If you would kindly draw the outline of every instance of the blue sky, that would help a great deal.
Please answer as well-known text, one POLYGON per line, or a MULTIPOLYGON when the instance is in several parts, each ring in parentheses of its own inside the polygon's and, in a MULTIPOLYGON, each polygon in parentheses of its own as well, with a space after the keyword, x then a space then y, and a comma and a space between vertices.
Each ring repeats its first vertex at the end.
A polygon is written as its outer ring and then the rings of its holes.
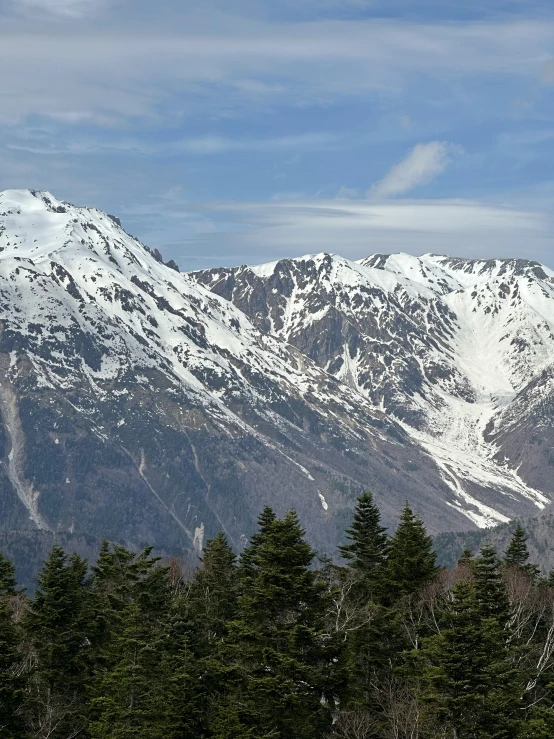
POLYGON ((0 0, 0 188, 27 187, 46 189, 76 204, 94 205, 121 217, 125 228, 187 269, 224 264, 257 263, 283 257, 328 250, 356 258, 380 251, 436 252, 470 256, 519 256, 537 259, 554 267, 554 8, 551 2, 503 0, 421 2, 417 0, 241 0, 194 3, 183 0, 0 0))

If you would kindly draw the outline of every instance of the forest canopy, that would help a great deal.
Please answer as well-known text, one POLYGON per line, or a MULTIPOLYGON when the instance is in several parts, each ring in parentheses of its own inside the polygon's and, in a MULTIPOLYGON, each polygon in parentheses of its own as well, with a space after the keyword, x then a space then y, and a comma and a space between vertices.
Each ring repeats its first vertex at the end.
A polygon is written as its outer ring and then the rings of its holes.
POLYGON ((316 556, 293 510, 280 519, 269 506, 260 513, 257 532, 238 558, 222 532, 207 542, 197 569, 188 573, 176 557, 164 562, 149 549, 136 553, 105 540, 93 565, 55 544, 43 566, 32 598, 18 588, 13 564, 0 554, 0 738, 5 739, 380 739, 548 739, 554 735, 554 576, 543 577, 529 559, 525 533, 519 525, 502 560, 490 545, 475 554, 466 549, 454 568, 438 568, 432 542, 421 519, 406 503, 393 536, 386 532, 370 492, 361 496, 336 560, 316 556))

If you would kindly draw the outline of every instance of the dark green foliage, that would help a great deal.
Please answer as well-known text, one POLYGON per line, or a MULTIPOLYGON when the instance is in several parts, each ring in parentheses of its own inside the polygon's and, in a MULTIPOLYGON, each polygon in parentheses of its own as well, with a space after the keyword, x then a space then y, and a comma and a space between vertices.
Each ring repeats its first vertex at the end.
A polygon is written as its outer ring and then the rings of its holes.
MULTIPOLYGON (((13 622, 9 604, 5 598, 0 598, 0 739, 23 739, 26 735, 25 726, 22 711, 22 705, 25 697, 26 677, 21 672, 19 663, 23 660, 20 651, 21 634, 13 622)), ((6 561, 2 560, 3 566, 6 561)))
POLYGON ((496 618, 502 626, 507 622, 509 615, 509 605, 507 596, 500 572, 500 563, 494 548, 489 546, 484 546, 474 564, 475 593, 483 616, 496 618))
POLYGON ((174 677, 168 657, 169 644, 164 643, 164 633, 160 624, 152 624, 136 601, 126 606, 120 616, 118 629, 110 641, 105 654, 106 668, 99 670, 93 680, 91 690, 89 733, 92 739, 127 739, 145 737, 152 739, 170 739, 175 736, 179 725, 179 717, 176 702, 177 692, 173 683, 174 677))
MULTIPOLYGON (((504 622, 500 616, 503 612, 490 604, 496 602, 496 592, 490 602, 482 598, 482 585, 472 581, 461 581, 455 586, 443 617, 444 624, 441 634, 427 639, 419 656, 426 665, 423 670, 424 698, 428 707, 428 718, 437 736, 453 736, 459 739, 516 739, 521 722, 522 692, 514 666, 504 622)), ((486 590, 492 594, 492 587, 486 590)), ((490 559, 487 553, 487 566, 490 559)))
POLYGON ((15 575, 15 569, 11 561, 8 559, 0 552, 0 597, 5 596, 14 596, 17 591, 17 581, 15 575))
POLYGON ((255 552, 248 553, 242 592, 238 600, 237 615, 229 630, 229 645, 224 655, 229 671, 229 694, 234 705, 234 715, 227 715, 224 708, 230 698, 225 698, 216 711, 211 725, 215 737, 222 739, 240 728, 239 736, 268 736, 278 736, 284 739, 317 739, 330 727, 335 680, 334 667, 337 651, 335 643, 325 632, 324 621, 326 593, 311 567, 314 553, 304 539, 296 514, 291 512, 280 521, 266 512, 261 529, 253 545, 255 552), (329 704, 321 702, 325 695, 329 704))
POLYGON ((460 566, 472 566, 474 561, 473 554, 467 546, 463 551, 458 560, 457 564, 460 566))
POLYGON ((369 599, 382 582, 383 569, 387 559, 388 547, 388 539, 385 528, 380 525, 380 512, 375 504, 371 493, 366 492, 358 500, 352 523, 345 533, 349 543, 338 548, 350 569, 354 569, 363 581, 363 586, 367 593, 369 599))
POLYGON ((256 575, 257 559, 259 546, 272 523, 276 520, 276 516, 273 510, 269 506, 265 506, 258 519, 258 530, 251 538, 249 545, 243 552, 240 559, 240 578, 244 588, 256 575))
POLYGON ((526 542, 527 538, 523 529, 520 524, 518 524, 512 536, 512 538, 504 556, 504 561, 506 565, 511 566, 525 567, 529 559, 529 554, 526 542))
POLYGON ((527 545, 527 537, 522 526, 518 523, 514 532, 503 559, 504 564, 508 567, 517 567, 534 577, 539 576, 539 567, 529 563, 529 551, 527 545))
POLYGON ((370 493, 364 493, 358 500, 352 524, 346 532, 349 543, 339 548, 347 567, 334 568, 334 602, 344 602, 344 611, 348 615, 338 627, 344 630, 344 645, 343 656, 346 673, 350 676, 346 697, 349 705, 372 707, 372 689, 390 658, 391 625, 394 633, 394 625, 387 609, 383 607, 381 602, 383 594, 388 548, 388 539, 385 528, 380 525, 380 513, 370 493))
POLYGON ((554 709, 550 707, 542 706, 532 709, 528 719, 522 727, 519 739, 551 739, 554 735, 554 709))
POLYGON ((436 564, 436 556, 433 550, 433 542, 431 537, 427 535, 424 525, 420 517, 414 514, 407 502, 401 513, 398 527, 390 542, 390 548, 387 565, 387 585, 388 593, 396 598, 417 593, 425 585, 433 581, 439 570, 436 564))
MULTIPOLYGON (((198 569, 188 591, 183 592, 176 600, 172 624, 174 635, 172 639, 182 644, 182 654, 190 654, 194 660, 182 660, 178 669, 183 677, 183 682, 189 686, 185 693, 186 708, 182 712, 182 723, 187 737, 195 738, 206 734, 215 706, 223 700, 227 687, 228 672, 222 656, 227 641, 228 629, 236 615, 239 582, 237 576, 236 557, 221 532, 213 539, 207 541, 203 557, 203 567, 198 569)), ((229 722, 231 714, 225 710, 224 720, 229 722)))
POLYGON ((195 622, 197 635, 207 652, 211 651, 212 645, 220 641, 227 632, 227 626, 236 614, 238 587, 236 557, 223 534, 219 533, 216 538, 207 541, 203 557, 203 567, 197 573, 187 598, 189 610, 195 622))
POLYGON ((38 578, 36 594, 30 599, 17 589, 12 562, 0 555, 0 739, 322 739, 390 739, 547 739, 554 735, 554 675, 552 666, 554 581, 538 578, 528 559, 523 531, 517 531, 502 563, 492 547, 483 547, 477 558, 465 551, 453 572, 440 571, 421 519, 405 506, 395 535, 389 542, 370 494, 361 496, 341 551, 345 564, 315 558, 294 511, 279 519, 269 507, 260 514, 259 529, 238 562, 223 533, 208 541, 200 565, 187 582, 175 557, 166 567, 148 548, 137 554, 120 545, 103 542, 94 567, 55 545, 38 578))
POLYGON ((38 578, 36 595, 24 619, 24 625, 37 658, 37 666, 32 675, 29 706, 30 723, 35 732, 48 725, 52 739, 69 735, 84 726, 85 696, 85 682, 89 658, 89 647, 87 639, 87 618, 85 581, 87 562, 76 555, 67 556, 59 544, 54 546, 38 578))

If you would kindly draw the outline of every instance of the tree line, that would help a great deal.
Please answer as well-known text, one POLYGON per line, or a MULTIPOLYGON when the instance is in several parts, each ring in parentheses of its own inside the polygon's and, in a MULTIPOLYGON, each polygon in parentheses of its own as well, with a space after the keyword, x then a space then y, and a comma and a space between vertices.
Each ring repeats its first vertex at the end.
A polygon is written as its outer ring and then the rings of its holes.
POLYGON ((5 739, 403 739, 550 739, 554 734, 554 577, 543 577, 529 561, 524 530, 518 527, 502 560, 488 545, 475 556, 466 549, 454 569, 437 568, 432 542, 420 518, 406 504, 394 535, 388 535, 370 493, 360 497, 337 562, 314 553, 294 511, 279 519, 269 506, 261 512, 256 533, 238 559, 222 533, 207 542, 199 567, 187 576, 177 558, 163 562, 148 549, 136 554, 117 544, 103 543, 94 565, 55 544, 39 575, 33 598, 18 589, 13 564, 0 554, 0 738, 5 739))

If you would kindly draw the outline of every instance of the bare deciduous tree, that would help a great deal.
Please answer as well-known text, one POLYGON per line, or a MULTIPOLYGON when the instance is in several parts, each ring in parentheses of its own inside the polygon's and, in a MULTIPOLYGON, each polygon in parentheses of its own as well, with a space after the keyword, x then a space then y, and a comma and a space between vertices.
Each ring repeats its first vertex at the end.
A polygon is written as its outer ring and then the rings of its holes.
POLYGON ((374 734, 377 725, 377 721, 375 717, 371 712, 362 710, 344 710, 336 712, 333 718, 333 730, 327 739, 370 739, 374 734))

